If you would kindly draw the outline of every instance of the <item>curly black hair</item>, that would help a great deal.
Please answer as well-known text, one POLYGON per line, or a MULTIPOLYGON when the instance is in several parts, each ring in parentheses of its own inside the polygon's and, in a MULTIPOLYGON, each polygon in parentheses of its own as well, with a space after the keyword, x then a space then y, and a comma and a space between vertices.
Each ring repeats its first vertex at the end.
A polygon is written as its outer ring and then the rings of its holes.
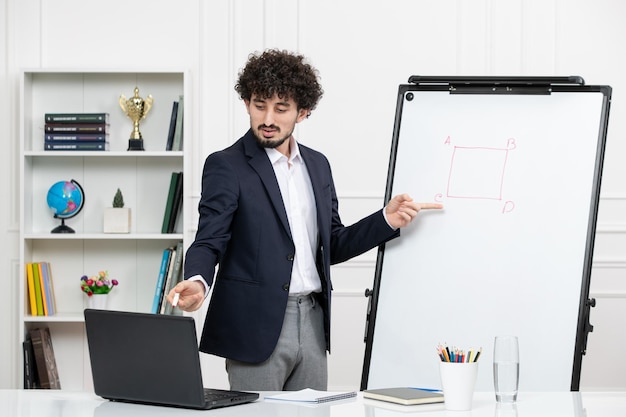
POLYGON ((253 94, 267 99, 276 95, 282 99, 294 99, 299 109, 314 110, 323 94, 322 88, 318 81, 318 71, 307 63, 304 56, 287 51, 272 49, 259 54, 251 54, 245 67, 239 73, 239 77, 235 89, 243 100, 250 100, 253 94))

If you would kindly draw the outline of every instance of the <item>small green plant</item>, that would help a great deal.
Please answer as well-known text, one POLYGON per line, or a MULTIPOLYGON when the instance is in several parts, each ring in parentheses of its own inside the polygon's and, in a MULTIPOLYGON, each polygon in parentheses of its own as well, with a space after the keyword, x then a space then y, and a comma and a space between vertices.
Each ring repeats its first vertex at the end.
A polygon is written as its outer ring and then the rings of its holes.
POLYGON ((113 201, 113 207, 116 208, 123 208, 124 206, 124 201, 123 196, 120 189, 118 188, 115 194, 113 201))

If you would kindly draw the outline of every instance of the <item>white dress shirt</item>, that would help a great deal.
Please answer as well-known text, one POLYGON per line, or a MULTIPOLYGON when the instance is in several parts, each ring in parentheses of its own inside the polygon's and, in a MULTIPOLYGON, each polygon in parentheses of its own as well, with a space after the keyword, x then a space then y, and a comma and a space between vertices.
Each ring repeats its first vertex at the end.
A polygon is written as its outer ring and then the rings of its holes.
POLYGON ((293 241, 295 246, 295 255, 289 291, 290 294, 305 294, 321 291, 321 281, 315 263, 315 253, 317 248, 318 230, 316 204, 310 178, 305 164, 300 154, 298 145, 292 136, 290 140, 290 157, 288 158, 275 149, 265 149, 273 167, 278 182, 288 219, 293 241))

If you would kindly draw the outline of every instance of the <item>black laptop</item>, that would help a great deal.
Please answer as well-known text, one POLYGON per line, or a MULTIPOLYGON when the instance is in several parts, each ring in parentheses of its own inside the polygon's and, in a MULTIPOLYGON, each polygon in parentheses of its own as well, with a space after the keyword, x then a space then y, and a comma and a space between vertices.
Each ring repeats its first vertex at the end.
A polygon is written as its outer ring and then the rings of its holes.
POLYGON ((111 400, 147 404, 199 409, 210 409, 252 402, 260 397, 258 393, 203 388, 203 385, 194 319, 192 317, 150 314, 104 310, 86 309, 84 313, 88 345, 95 393, 103 398, 111 400))

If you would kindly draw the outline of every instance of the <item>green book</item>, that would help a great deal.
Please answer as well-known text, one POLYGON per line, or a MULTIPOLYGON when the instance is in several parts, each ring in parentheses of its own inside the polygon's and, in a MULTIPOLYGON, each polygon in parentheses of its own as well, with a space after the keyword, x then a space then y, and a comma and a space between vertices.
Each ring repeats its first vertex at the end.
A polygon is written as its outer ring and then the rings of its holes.
POLYGON ((175 198, 176 190, 176 186, 180 172, 172 172, 170 180, 169 188, 162 225, 161 233, 166 234, 168 232, 170 221, 172 215, 172 210, 175 198))
POLYGON ((173 200, 168 226, 167 233, 174 233, 176 228, 176 223, 181 209, 182 203, 183 175, 183 172, 178 172, 178 173, 173 200))

